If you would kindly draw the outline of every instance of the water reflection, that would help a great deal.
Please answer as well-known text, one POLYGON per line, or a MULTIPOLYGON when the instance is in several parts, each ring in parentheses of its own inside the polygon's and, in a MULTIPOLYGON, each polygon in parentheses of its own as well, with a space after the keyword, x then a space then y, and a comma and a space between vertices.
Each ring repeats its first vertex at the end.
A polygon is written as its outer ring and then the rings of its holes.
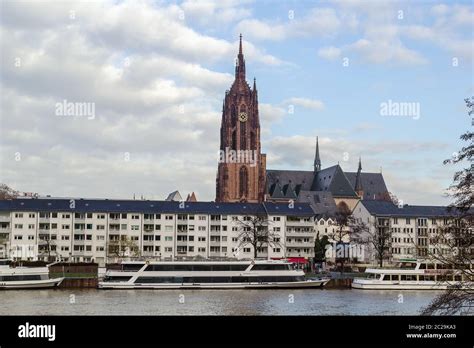
POLYGON ((407 291, 373 290, 369 291, 359 290, 328 290, 312 289, 290 290, 121 290, 68 289, 57 289, 53 290, 0 291, 0 315, 417 315, 422 307, 427 305, 440 291, 407 291))

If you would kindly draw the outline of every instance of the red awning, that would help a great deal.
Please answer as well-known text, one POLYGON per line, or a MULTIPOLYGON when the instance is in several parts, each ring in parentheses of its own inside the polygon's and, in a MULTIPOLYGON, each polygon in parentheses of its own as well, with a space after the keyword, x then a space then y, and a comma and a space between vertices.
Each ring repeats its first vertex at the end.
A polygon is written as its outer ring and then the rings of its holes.
POLYGON ((304 263, 308 263, 308 260, 306 258, 302 257, 295 257, 293 258, 288 258, 287 260, 292 263, 300 263, 298 264, 304 263))

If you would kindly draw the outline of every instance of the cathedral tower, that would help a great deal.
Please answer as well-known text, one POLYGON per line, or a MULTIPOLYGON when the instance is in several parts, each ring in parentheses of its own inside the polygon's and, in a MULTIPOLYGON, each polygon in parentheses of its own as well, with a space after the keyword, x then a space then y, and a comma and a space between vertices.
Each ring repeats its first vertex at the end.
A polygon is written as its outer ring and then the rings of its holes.
POLYGON ((240 35, 239 50, 236 62, 235 73, 235 78, 230 90, 226 91, 223 105, 220 135, 220 156, 216 181, 216 202, 262 202, 264 198, 265 180, 266 154, 261 154, 260 133, 260 126, 258 110, 258 97, 255 78, 252 89, 246 80, 245 62, 242 47, 242 35, 240 35))

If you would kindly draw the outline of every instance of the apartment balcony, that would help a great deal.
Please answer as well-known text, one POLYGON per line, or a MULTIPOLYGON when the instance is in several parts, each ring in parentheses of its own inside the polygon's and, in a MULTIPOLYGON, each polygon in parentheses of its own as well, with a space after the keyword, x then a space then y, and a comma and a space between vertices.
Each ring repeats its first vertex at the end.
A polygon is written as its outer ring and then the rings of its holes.
POLYGON ((294 258, 301 257, 310 258, 314 256, 314 253, 309 252, 311 253, 298 252, 294 251, 294 252, 287 251, 285 256, 288 258, 289 257, 296 257, 294 258))
MULTIPOLYGON (((73 244, 76 245, 84 245, 86 244, 86 240, 73 240, 73 244)), ((91 242, 90 240, 89 242, 91 242)))
POLYGON ((304 237, 312 236, 315 234, 315 230, 313 229, 309 231, 301 231, 289 230, 287 228, 286 232, 286 235, 291 236, 306 236, 304 237))
POLYGON ((0 216, 0 222, 11 222, 11 217, 8 215, 9 216, 1 215, 0 216))
POLYGON ((143 240, 143 245, 146 246, 153 246, 154 242, 153 240, 143 240))
POLYGON ((188 242, 186 241, 177 241, 176 244, 177 242, 177 246, 187 246, 188 242))
POLYGON ((299 241, 290 241, 292 242, 286 241, 285 244, 286 247, 301 248, 314 248, 314 241, 307 242, 299 241))
POLYGON ((0 228, 0 233, 11 233, 11 228, 9 227, 5 228, 0 228))
POLYGON ((286 226, 288 227, 293 226, 299 227, 304 226, 311 226, 315 223, 312 221, 297 220, 295 221, 291 220, 287 220, 286 222, 286 226))
POLYGON ((50 217, 39 217, 39 223, 49 223, 50 221, 50 217))

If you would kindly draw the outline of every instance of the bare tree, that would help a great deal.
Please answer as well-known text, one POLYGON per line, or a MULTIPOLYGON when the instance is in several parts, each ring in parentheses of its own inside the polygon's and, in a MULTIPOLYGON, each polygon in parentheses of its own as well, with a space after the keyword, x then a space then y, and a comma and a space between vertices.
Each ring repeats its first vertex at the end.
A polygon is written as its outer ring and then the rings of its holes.
POLYGON ((238 240, 238 248, 244 247, 249 244, 253 247, 254 259, 256 259, 258 255, 258 251, 265 247, 270 247, 281 246, 279 240, 280 236, 268 228, 270 223, 266 215, 257 215, 253 216, 249 216, 239 217, 237 221, 239 231, 238 240))
POLYGON ((352 240, 358 243, 369 246, 373 252, 376 260, 379 266, 383 267, 384 260, 390 259, 391 255, 390 251, 392 243, 392 232, 390 228, 388 219, 382 218, 377 218, 375 223, 366 223, 361 221, 357 221, 351 226, 353 235, 352 240))
POLYGON ((48 259, 48 261, 51 261, 51 254, 53 251, 56 256, 58 256, 58 253, 56 249, 57 247, 56 243, 52 240, 51 241, 50 236, 48 236, 40 241, 38 245, 42 248, 39 251, 40 255, 43 256, 47 255, 48 259))
MULTIPOLYGON (((473 314, 474 310, 474 290, 472 285, 474 281, 473 257, 474 253, 474 215, 473 211, 474 197, 474 163, 474 133, 469 131, 461 135, 460 139, 468 143, 451 159, 444 160, 444 164, 458 164, 468 161, 468 167, 455 172, 452 183, 448 189, 448 193, 453 199, 453 203, 448 207, 451 217, 445 220, 444 226, 440 226, 431 244, 433 249, 427 255, 429 259, 443 266, 446 271, 442 277, 464 279, 464 287, 453 286, 441 295, 436 297, 429 305, 422 310, 422 314, 427 315, 439 314, 448 315, 467 313, 473 314)), ((465 100, 470 116, 474 115, 474 97, 465 100)))
POLYGON ((108 251, 109 255, 111 255, 120 259, 127 257, 140 257, 140 252, 139 247, 136 242, 126 235, 122 235, 118 240, 111 241, 109 242, 108 251))
POLYGON ((359 232, 359 226, 350 209, 343 201, 337 205, 334 217, 336 223, 336 227, 327 233, 329 240, 335 243, 336 247, 334 251, 336 254, 335 260, 337 265, 339 262, 341 269, 341 275, 344 271, 344 265, 349 258, 346 252, 346 247, 351 240, 353 234, 357 235, 359 232))
POLYGON ((19 195, 20 194, 19 191, 17 191, 11 188, 7 185, 2 183, 0 183, 0 200, 13 199, 17 198, 19 195))

